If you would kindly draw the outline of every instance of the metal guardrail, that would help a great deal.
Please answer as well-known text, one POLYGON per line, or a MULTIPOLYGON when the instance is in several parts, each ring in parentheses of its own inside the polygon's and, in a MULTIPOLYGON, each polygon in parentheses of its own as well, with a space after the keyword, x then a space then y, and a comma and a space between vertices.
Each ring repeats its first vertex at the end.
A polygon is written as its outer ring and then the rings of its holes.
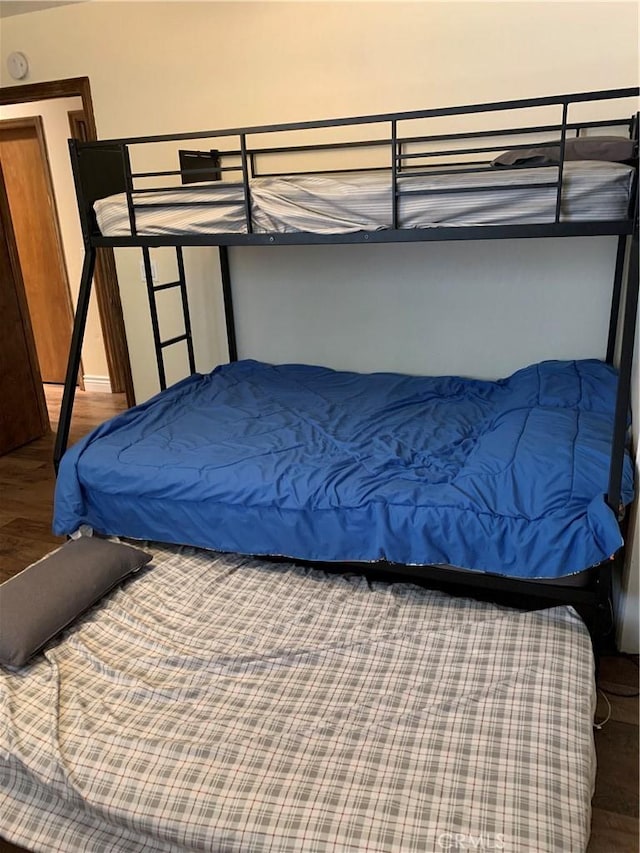
MULTIPOLYGON (((630 88, 453 107, 304 122, 286 123, 200 132, 130 137, 74 144, 71 157, 76 163, 89 152, 119 151, 122 172, 113 193, 125 191, 132 237, 139 238, 135 212, 150 207, 179 207, 188 203, 177 200, 158 202, 153 200, 153 194, 177 191, 176 185, 139 186, 139 181, 182 176, 182 170, 168 169, 132 171, 130 146, 147 146, 159 143, 206 140, 219 146, 222 141, 237 139, 237 145, 226 150, 215 146, 216 165, 188 171, 191 178, 199 172, 220 179, 230 173, 239 174, 238 182, 225 182, 226 186, 242 186, 242 199, 221 201, 211 199, 198 201, 203 206, 236 206, 244 208, 246 235, 254 233, 251 205, 251 180, 256 177, 281 177, 285 176, 375 172, 389 174, 391 213, 388 230, 399 231, 398 204, 402 195, 478 192, 492 190, 490 158, 472 161, 465 158, 480 154, 494 154, 505 149, 556 148, 559 153, 557 162, 540 168, 555 169, 554 177, 537 183, 500 185, 500 190, 517 191, 526 188, 556 188, 554 224, 560 224, 566 143, 570 136, 600 127, 624 127, 630 135, 638 130, 633 117, 569 122, 569 108, 577 104, 597 103, 637 97, 640 89, 630 88), (484 128, 476 131, 399 135, 399 125, 427 119, 467 116, 555 107, 561 110, 559 122, 484 128), (347 168, 263 171, 257 169, 257 160, 286 155, 331 153, 336 154, 361 149, 378 150, 386 162, 382 165, 347 168), (340 128, 361 129, 375 125, 383 126, 386 134, 381 138, 269 146, 248 144, 249 137, 340 128), (481 174, 488 178, 486 185, 459 187, 410 189, 411 177, 481 174), (515 136, 525 141, 508 141, 515 136), (552 137, 538 141, 540 135, 552 137)), ((92 228, 83 178, 81 173, 76 182, 80 203, 85 210, 85 239, 90 239, 92 228)), ((96 200, 94 193, 88 192, 91 203, 96 200)), ((217 242, 212 234, 209 243, 217 242)))

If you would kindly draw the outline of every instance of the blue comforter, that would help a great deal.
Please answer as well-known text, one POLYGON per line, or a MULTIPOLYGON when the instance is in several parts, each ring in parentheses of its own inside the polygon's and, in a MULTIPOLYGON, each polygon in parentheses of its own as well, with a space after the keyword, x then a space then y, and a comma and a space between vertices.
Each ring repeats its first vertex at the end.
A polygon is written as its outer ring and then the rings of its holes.
MULTIPOLYGON (((61 463, 56 489, 54 531, 66 535, 86 523, 100 533, 196 545, 217 550, 325 561, 388 561, 409 564, 443 564, 523 578, 556 578, 581 571, 611 556, 623 544, 616 518, 605 502, 616 383, 616 372, 597 360, 536 363, 499 382, 386 374, 363 375, 304 365, 275 366, 246 360, 216 368, 211 374, 193 376, 104 424, 67 451, 61 463)), ((632 464, 625 459, 624 501, 632 500, 632 464)))

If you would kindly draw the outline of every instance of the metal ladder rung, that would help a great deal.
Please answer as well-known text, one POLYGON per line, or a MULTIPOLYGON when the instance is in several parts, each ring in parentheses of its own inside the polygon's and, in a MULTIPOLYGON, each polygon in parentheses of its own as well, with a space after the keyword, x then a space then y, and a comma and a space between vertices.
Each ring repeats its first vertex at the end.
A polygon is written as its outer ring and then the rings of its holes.
POLYGON ((174 282, 165 283, 158 285, 156 285, 152 288, 154 292, 161 291, 167 289, 181 286, 181 281, 176 281, 174 282))
POLYGON ((163 348, 174 344, 188 339, 190 336, 186 334, 183 334, 164 341, 159 342, 159 346, 163 348))

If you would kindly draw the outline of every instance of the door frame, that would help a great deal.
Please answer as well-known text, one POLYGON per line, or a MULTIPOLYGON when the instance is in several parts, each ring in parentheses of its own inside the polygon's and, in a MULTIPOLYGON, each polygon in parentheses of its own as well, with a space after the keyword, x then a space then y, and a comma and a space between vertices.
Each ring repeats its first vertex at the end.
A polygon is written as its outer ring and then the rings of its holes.
MULTIPOLYGON (((35 131, 44 173, 47 194, 49 199, 51 216, 56 244, 57 252, 57 260, 61 275, 66 298, 65 303, 68 326, 68 339, 71 340, 74 319, 73 302, 70 289, 68 270, 66 261, 57 205, 51 171, 51 167, 46 142, 42 117, 38 115, 5 119, 0 119, 0 131, 14 129, 18 130, 25 129, 35 131)), ((80 388, 84 390, 83 370, 81 366, 77 381, 80 388)))
MULTIPOLYGON (((124 391, 128 406, 134 405, 135 400, 129 355, 113 250, 109 248, 100 248, 97 253, 99 261, 96 265, 94 284, 112 393, 124 391)), ((98 139, 88 76, 12 86, 0 89, 0 106, 4 106, 58 98, 80 97, 86 121, 88 140, 93 141, 98 139)))

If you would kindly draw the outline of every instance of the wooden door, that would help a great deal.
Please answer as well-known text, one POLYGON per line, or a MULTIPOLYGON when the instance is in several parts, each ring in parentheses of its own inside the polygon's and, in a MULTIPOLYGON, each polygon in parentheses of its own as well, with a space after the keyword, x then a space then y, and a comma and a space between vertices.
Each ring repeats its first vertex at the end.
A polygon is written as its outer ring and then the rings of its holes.
POLYGON ((1 455, 43 435, 49 430, 49 422, 21 274, 5 188, 0 168, 0 316, 2 320, 2 331, 0 337, 0 451, 1 455))
POLYGON ((20 263, 42 378, 44 382, 63 383, 70 344, 73 318, 67 273, 63 255, 57 213, 40 117, 0 121, 0 163, 3 172, 20 263))

